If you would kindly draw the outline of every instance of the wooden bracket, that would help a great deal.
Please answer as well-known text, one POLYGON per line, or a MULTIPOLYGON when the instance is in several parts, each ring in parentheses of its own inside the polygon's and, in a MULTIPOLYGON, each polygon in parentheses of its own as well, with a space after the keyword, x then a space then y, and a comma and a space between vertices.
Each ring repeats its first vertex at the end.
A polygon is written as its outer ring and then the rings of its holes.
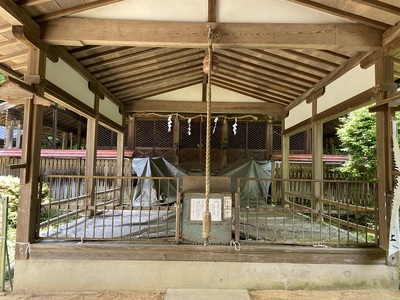
POLYGON ((382 84, 374 86, 373 88, 373 92, 376 94, 383 92, 393 92, 397 91, 397 87, 398 88, 396 83, 382 83, 382 84))
POLYGON ((18 169, 26 168, 28 166, 24 163, 19 164, 7 165, 7 168, 11 170, 18 169))
POLYGON ((21 104, 25 104, 25 100, 32 100, 33 104, 37 105, 50 106, 52 102, 36 94, 31 90, 31 86, 23 82, 18 82, 17 80, 9 78, 8 80, 0 85, 0 96, 7 102, 14 105, 21 104))
POLYGON ((96 95, 102 100, 105 98, 104 92, 103 94, 100 90, 101 89, 98 89, 96 85, 95 85, 91 82, 89 80, 88 84, 89 90, 96 95))
POLYGON ((311 103, 315 100, 316 100, 325 94, 325 87, 323 87, 319 89, 306 98, 306 103, 311 103))
POLYGON ((44 44, 41 40, 39 36, 36 36, 24 26, 19 25, 16 25, 12 26, 12 32, 15 38, 18 39, 21 43, 25 44, 28 48, 33 49, 39 49, 44 52, 49 59, 54 62, 57 62, 59 58, 58 52, 57 52, 56 48, 51 47, 46 44, 44 44))
POLYGON ((24 75, 24 81, 25 83, 30 85, 35 84, 41 84, 42 82, 41 76, 39 75, 24 75))

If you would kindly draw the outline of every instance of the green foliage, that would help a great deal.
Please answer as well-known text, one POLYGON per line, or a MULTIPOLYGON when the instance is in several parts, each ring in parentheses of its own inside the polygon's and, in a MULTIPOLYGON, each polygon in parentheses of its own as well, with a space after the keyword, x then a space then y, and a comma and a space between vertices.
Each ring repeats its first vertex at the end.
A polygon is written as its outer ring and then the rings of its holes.
MULTIPOLYGON (((0 194, 3 197, 8 197, 9 201, 8 208, 8 214, 9 224, 10 228, 15 229, 17 226, 17 217, 18 209, 19 195, 20 179, 16 177, 8 176, 0 176, 0 194)), ((50 197, 50 190, 48 185, 44 184, 42 188, 41 195, 42 193, 41 197, 43 202, 49 201, 50 197)))
POLYGON ((0 84, 6 81, 6 78, 4 74, 0 73, 0 84))
POLYGON ((349 156, 349 161, 340 168, 340 171, 344 172, 351 178, 355 178, 362 177, 372 179, 376 177, 377 160, 376 159, 376 118, 374 113, 370 113, 367 106, 347 114, 349 115, 340 119, 341 124, 337 131, 338 136, 340 140, 342 148, 349 156))
POLYGON ((19 178, 10 176, 0 176, 0 194, 4 197, 8 197, 9 204, 8 209, 9 226, 12 228, 16 228, 17 220, 17 216, 19 196, 19 188, 20 182, 19 178))

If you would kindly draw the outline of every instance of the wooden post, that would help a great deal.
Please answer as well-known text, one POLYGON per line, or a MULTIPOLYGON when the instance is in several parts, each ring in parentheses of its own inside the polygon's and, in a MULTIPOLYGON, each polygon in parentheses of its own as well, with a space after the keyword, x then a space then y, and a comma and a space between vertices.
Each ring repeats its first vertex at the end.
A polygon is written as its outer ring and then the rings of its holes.
MULTIPOLYGON (((70 132, 68 135, 69 145, 69 149, 73 149, 73 132, 70 132)), ((79 149, 81 148, 76 148, 79 149)))
POLYGON ((17 123, 16 141, 16 148, 19 149, 21 148, 21 124, 19 120, 17 123))
MULTIPOLYGON (((42 127, 43 109, 43 105, 34 105, 32 100, 30 99, 25 101, 24 110, 23 133, 22 148, 21 163, 26 165, 26 169, 21 169, 20 176, 20 194, 18 208, 16 243, 15 259, 27 259, 29 256, 29 243, 33 242, 37 238, 36 233, 36 227, 39 212, 38 191, 41 143, 42 127)), ((45 71, 45 55, 40 50, 32 48, 28 50, 28 62, 26 75, 36 75, 43 76, 45 71)), ((40 95, 44 95, 44 90, 42 86, 38 85, 33 85, 36 93, 40 95)))
POLYGON ((174 156, 174 164, 177 165, 179 164, 179 155, 180 139, 179 141, 180 135, 180 121, 178 116, 176 116, 175 120, 174 118, 173 133, 173 138, 174 156))
POLYGON ((54 110, 53 108, 53 118, 52 127, 53 125, 52 132, 52 147, 53 149, 57 149, 57 131, 58 115, 58 111, 56 107, 54 110))
MULTIPOLYGON (((116 175, 122 177, 124 174, 124 132, 117 132, 117 166, 116 175)), ((124 197, 124 193, 123 180, 119 178, 116 182, 116 190, 118 187, 119 193, 118 197, 119 199, 119 204, 123 204, 124 197)))
MULTIPOLYGON (((323 186, 322 179, 323 181, 323 123, 316 123, 313 118, 311 132, 312 136, 311 140, 312 158, 312 177, 313 181, 312 188, 312 209, 316 211, 322 210, 321 203, 317 200, 322 196, 323 192, 322 188, 323 186)), ((315 98, 312 102, 312 117, 317 116, 317 99, 315 98)), ((319 217, 320 215, 318 212, 316 215, 318 221, 321 221, 319 217)))
POLYGON ((223 122, 222 133, 222 141, 223 145, 222 152, 222 166, 225 168, 228 164, 228 150, 229 152, 228 145, 228 141, 229 133, 228 122, 225 118, 223 122))
POLYGON ((133 116, 131 117, 129 117, 128 126, 128 134, 127 149, 132 150, 134 150, 135 146, 135 117, 133 116))
POLYGON ((89 207, 87 212, 89 216, 94 216, 94 211, 93 207, 95 203, 95 198, 96 180, 92 176, 96 175, 97 150, 98 130, 98 123, 99 113, 98 115, 99 107, 99 97, 95 95, 95 106, 96 118, 88 118, 87 125, 86 150, 86 158, 85 173, 87 182, 86 183, 87 190, 86 191, 86 206, 89 207))
MULTIPOLYGON (((69 141, 68 137, 69 133, 67 132, 63 132, 62 135, 62 148, 63 150, 68 149, 68 141, 69 141)), ((71 133, 72 135, 72 132, 71 133)))
POLYGON ((283 179, 282 186, 282 207, 285 207, 286 193, 290 186, 289 179, 289 171, 290 165, 289 158, 290 142, 290 138, 287 134, 283 134, 282 137, 282 154, 281 171, 282 181, 283 179))
POLYGON ((10 120, 7 125, 6 127, 6 131, 5 148, 7 149, 11 149, 13 148, 14 130, 14 120, 10 120))
MULTIPOLYGON (((389 108, 384 111, 379 111, 376 113, 377 147, 377 159, 378 201, 379 223, 379 247, 387 250, 389 243, 389 237, 391 205, 391 196, 393 191, 391 174, 392 168, 392 163, 391 122, 392 115, 389 108)), ((386 57, 378 60, 375 66, 375 75, 376 85, 379 86, 383 83, 394 83, 394 78, 393 71, 394 67, 393 58, 386 57)), ((389 92, 381 92, 376 95, 376 105, 383 101, 389 96, 389 92)))
POLYGON ((266 124, 266 128, 265 147, 265 154, 264 159, 269 160, 273 159, 272 158, 273 152, 273 125, 269 120, 266 124))
MULTIPOLYGON (((77 125, 77 149, 82 149, 82 137, 81 139, 82 131, 82 121, 80 120, 77 125)), ((73 147, 73 141, 71 137, 71 142, 70 146, 72 150, 73 147)), ((80 119, 82 118, 81 116, 80 119)))

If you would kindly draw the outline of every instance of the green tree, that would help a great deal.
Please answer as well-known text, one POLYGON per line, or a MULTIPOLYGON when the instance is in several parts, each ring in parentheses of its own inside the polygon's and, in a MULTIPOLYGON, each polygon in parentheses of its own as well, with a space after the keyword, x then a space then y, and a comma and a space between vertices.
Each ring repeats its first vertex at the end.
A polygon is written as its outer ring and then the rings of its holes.
POLYGON ((376 158, 376 117, 374 113, 370 113, 367 106, 347 114, 347 116, 340 118, 341 125, 338 127, 337 133, 341 143, 342 149, 345 152, 349 155, 349 161, 342 166, 340 170, 345 173, 351 178, 355 178, 362 177, 370 179, 376 178, 377 161, 376 158))

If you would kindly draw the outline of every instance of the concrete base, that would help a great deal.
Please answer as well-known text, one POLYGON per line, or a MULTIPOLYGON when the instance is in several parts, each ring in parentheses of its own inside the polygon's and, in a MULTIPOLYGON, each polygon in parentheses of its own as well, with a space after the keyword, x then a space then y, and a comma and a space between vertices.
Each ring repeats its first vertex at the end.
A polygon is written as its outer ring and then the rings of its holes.
POLYGON ((89 291, 96 290, 118 291, 141 290, 164 291, 170 288, 175 289, 276 289, 307 289, 311 290, 330 289, 398 289, 399 284, 398 275, 398 267, 390 267, 382 265, 294 264, 284 263, 254 263, 230 262, 152 261, 118 260, 74 260, 52 259, 30 259, 16 261, 14 289, 17 292, 35 292, 89 291))
POLYGON ((211 289, 168 289, 165 295, 164 300, 188 300, 186 299, 195 300, 207 300, 211 299, 216 300, 227 300, 225 299, 234 300, 251 300, 250 296, 246 290, 233 290, 211 289))

